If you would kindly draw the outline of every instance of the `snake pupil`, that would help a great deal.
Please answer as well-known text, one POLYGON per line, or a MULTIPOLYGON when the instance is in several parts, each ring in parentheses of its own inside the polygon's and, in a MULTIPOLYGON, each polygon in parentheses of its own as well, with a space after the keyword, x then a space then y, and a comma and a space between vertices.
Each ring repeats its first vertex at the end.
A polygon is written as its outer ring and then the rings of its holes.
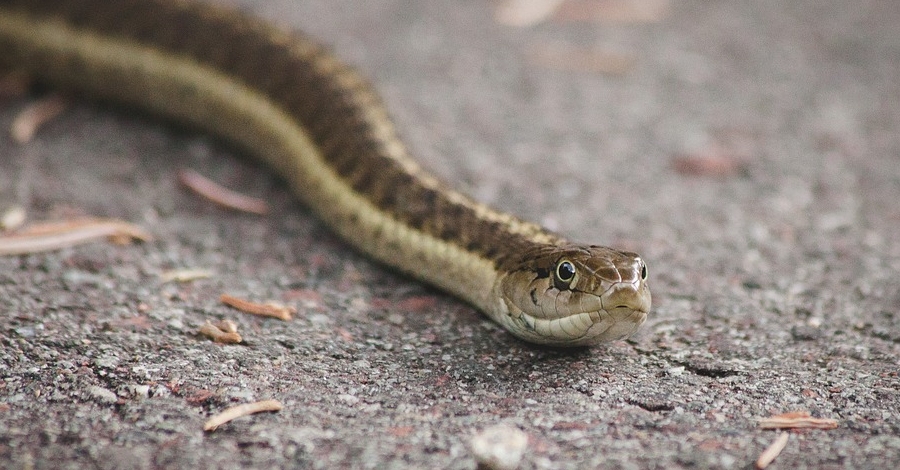
POLYGON ((570 261, 566 260, 560 262, 557 266, 555 274, 555 280, 554 284, 556 288, 561 290, 568 289, 569 285, 575 276, 575 267, 570 261))
POLYGON ((648 276, 648 273, 646 265, 642 263, 641 266, 641 278, 642 280, 646 280, 648 276))

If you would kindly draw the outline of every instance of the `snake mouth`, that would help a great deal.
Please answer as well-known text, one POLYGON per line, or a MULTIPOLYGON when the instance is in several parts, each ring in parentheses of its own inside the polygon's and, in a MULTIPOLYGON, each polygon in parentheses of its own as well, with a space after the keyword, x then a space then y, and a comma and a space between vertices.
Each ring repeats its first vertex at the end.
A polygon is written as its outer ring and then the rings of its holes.
POLYGON ((637 310, 626 306, 612 309, 578 313, 559 318, 551 319, 537 318, 526 313, 521 314, 520 321, 526 326, 527 334, 527 340, 553 346, 588 346, 628 338, 644 323, 648 315, 648 310, 637 310))
POLYGON ((629 306, 625 306, 604 311, 606 317, 597 322, 589 328, 584 337, 588 342, 588 344, 626 339, 636 332, 639 328, 646 320, 649 312, 645 310, 634 309, 629 306))

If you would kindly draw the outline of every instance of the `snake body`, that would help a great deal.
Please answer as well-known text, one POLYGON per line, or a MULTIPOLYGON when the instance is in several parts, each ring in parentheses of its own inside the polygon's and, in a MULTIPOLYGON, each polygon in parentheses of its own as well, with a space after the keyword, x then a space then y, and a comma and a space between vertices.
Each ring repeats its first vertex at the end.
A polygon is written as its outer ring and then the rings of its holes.
POLYGON ((469 302, 519 338, 536 343, 563 346, 586 345, 628 337, 644 322, 651 305, 646 266, 637 254, 594 245, 576 245, 539 226, 492 209, 452 189, 424 171, 409 155, 378 97, 361 76, 303 33, 289 33, 242 13, 199 3, 167 0, 0 0, 0 69, 23 71, 48 85, 139 108, 218 135, 271 165, 287 180, 295 193, 337 234, 373 258, 469 302))

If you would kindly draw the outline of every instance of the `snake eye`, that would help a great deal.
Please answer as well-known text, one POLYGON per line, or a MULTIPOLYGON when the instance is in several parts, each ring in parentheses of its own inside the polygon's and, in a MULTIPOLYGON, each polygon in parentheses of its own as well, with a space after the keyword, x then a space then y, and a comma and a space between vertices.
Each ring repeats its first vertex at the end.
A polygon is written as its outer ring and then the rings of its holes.
POLYGON ((641 262, 641 279, 642 281, 646 281, 648 277, 648 272, 646 264, 642 261, 641 262))
POLYGON ((568 289, 575 276, 576 272, 574 265, 569 260, 563 260, 558 263, 556 267, 554 279, 554 285, 557 289, 562 290, 568 289))

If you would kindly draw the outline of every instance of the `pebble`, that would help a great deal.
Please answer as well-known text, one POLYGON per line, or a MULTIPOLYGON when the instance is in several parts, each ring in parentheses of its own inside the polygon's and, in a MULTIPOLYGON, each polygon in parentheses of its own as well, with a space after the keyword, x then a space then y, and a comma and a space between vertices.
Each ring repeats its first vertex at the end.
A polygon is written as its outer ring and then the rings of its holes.
POLYGON ((101 402, 110 403, 116 403, 119 397, 113 392, 105 388, 98 386, 92 386, 89 390, 90 395, 96 399, 101 402))
POLYGON ((503 425, 497 425, 485 429, 473 437, 471 441, 471 450, 480 468, 495 470, 512 470, 518 468, 528 444, 528 437, 526 433, 514 427, 503 425))

